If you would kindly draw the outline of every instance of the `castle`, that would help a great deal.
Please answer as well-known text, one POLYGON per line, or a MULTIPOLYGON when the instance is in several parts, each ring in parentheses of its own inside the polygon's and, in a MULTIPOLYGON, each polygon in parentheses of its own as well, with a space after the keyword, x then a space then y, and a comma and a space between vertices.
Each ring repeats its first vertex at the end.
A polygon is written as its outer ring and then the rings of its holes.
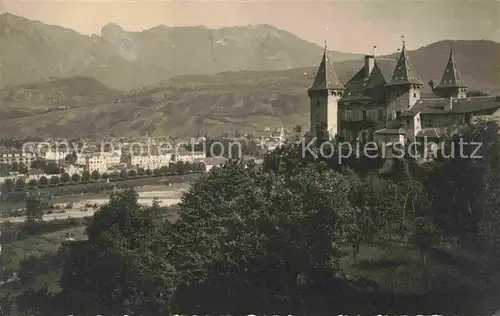
POLYGON ((333 65, 329 60, 326 47, 313 84, 308 90, 310 101, 310 136, 342 139, 346 141, 408 142, 423 137, 438 140, 445 134, 450 134, 460 126, 472 123, 474 118, 480 116, 500 116, 500 96, 472 97, 467 96, 468 88, 462 79, 456 64, 452 47, 440 83, 434 87, 433 80, 429 81, 434 95, 430 98, 421 98, 422 83, 413 69, 403 39, 403 44, 391 79, 387 83, 374 55, 365 56, 364 66, 344 85, 340 82, 333 65))

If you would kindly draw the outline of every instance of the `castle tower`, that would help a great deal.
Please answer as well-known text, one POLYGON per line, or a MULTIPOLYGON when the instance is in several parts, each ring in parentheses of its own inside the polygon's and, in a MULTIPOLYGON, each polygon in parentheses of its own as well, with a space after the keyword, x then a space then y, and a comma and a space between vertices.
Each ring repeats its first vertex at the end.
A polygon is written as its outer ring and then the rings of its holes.
POLYGON ((338 129, 338 102, 346 88, 340 82, 333 66, 329 59, 326 44, 325 45, 324 53, 312 86, 308 90, 308 95, 310 99, 310 121, 311 135, 320 138, 327 138, 332 139, 337 135, 338 129))
POLYGON ((403 42, 402 49, 391 79, 386 85, 387 98, 388 104, 387 115, 389 120, 398 118, 400 113, 411 108, 420 97, 421 89, 423 85, 414 71, 411 64, 408 54, 406 50, 404 37, 402 35, 403 42))
POLYGON ((433 90, 438 96, 445 98, 465 98, 467 93, 468 88, 462 79, 459 71, 456 65, 453 52, 453 48, 454 47, 450 46, 450 52, 449 59, 442 76, 440 83, 433 90))

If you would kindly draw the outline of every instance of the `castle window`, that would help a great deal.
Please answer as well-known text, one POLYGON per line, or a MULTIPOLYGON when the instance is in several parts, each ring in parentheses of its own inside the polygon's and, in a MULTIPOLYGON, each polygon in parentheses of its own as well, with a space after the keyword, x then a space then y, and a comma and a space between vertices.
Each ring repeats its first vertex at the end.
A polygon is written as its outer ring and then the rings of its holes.
POLYGON ((415 97, 417 97, 417 93, 415 91, 413 94, 413 97, 417 98, 415 97))
POLYGON ((332 92, 332 96, 336 96, 336 92, 332 92))
POLYGON ((339 97, 342 97, 342 92, 339 92, 338 96, 339 94, 339 97))
POLYGON ((345 110, 344 116, 346 121, 350 121, 351 120, 351 116, 352 114, 351 110, 345 110))
POLYGON ((379 110, 378 113, 378 119, 380 120, 384 120, 385 117, 384 112, 383 110, 379 110))

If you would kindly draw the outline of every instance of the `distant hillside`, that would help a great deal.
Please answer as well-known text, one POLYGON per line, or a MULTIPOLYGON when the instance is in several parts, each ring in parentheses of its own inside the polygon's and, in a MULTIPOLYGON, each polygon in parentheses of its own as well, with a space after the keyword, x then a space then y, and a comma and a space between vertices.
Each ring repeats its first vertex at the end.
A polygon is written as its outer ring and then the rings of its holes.
MULTIPOLYGON (((277 127, 282 123, 287 127, 300 125, 307 129, 309 105, 306 89, 311 85, 317 67, 304 67, 289 70, 224 72, 214 75, 189 75, 176 77, 157 85, 134 90, 124 95, 115 94, 111 89, 88 89, 87 99, 98 98, 91 95, 110 95, 106 102, 85 104, 47 113, 39 113, 36 107, 21 99, 9 105, 9 109, 24 109, 24 114, 17 113, 17 119, 6 119, 0 112, 0 133, 5 136, 63 136, 71 137, 82 136, 101 137, 105 135, 136 136, 148 134, 155 136, 167 135, 194 136, 198 133, 216 135, 223 133, 246 132, 257 134, 262 132, 266 126, 277 127)), ((497 60, 500 44, 486 41, 458 41, 453 43, 457 61, 463 77, 471 89, 477 89, 494 94, 500 93, 499 67, 497 60)), ((426 83, 431 79, 438 82, 449 55, 449 42, 442 41, 409 53, 413 63, 422 81, 426 83)), ((335 65, 341 81, 345 83, 364 64, 361 60, 340 62, 335 65)), ((395 55, 382 58, 379 63, 388 80, 391 76, 395 63, 395 55)), ((94 87, 103 87, 90 79, 88 83, 94 87)), ((322 56, 320 51, 317 58, 317 64, 322 56)), ((46 93, 51 90, 38 88, 46 93)), ((0 95, 6 94, 0 90, 0 95)), ((82 82, 81 78, 75 82, 82 82)))
MULTIPOLYGON (((225 71, 252 70, 280 70, 315 65, 322 48, 283 30, 267 25, 229 27, 218 29, 210 29, 203 27, 169 27, 162 25, 140 32, 127 32, 115 24, 109 24, 103 27, 100 35, 86 36, 62 27, 50 25, 5 13, 0 15, 0 36, 2 40, 0 59, 3 75, 0 79, 0 86, 24 84, 59 78, 82 76, 94 78, 113 88, 127 90, 157 83, 177 75, 194 74, 213 74, 225 71)), ((333 57, 339 61, 359 58, 360 55, 337 52, 331 52, 333 57)))
POLYGON ((94 79, 83 77, 72 77, 72 78, 8 87, 0 90, 0 115, 2 119, 8 119, 54 112, 55 111, 67 111, 72 108, 90 105, 113 103, 120 99, 124 93, 117 90, 111 89, 94 79))

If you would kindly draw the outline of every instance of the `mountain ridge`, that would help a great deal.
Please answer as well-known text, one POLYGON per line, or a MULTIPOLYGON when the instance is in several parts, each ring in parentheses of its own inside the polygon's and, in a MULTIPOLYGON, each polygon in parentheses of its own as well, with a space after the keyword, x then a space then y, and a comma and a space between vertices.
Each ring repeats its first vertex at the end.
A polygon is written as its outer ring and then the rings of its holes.
MULTIPOLYGON (((94 78, 113 88, 127 90, 156 83, 178 75, 203 73, 212 74, 224 71, 249 70, 278 70, 315 65, 316 55, 324 49, 311 42, 304 40, 289 32, 267 25, 227 27, 212 29, 204 27, 178 27, 158 26, 136 32, 126 31, 115 23, 109 23, 101 28, 101 34, 84 35, 70 29, 5 13, 0 16, 0 35, 2 39, 2 53, 0 59, 3 74, 0 86, 24 84, 57 78, 71 77, 76 75, 94 78)), ((362 55, 331 51, 337 60, 357 59, 362 55)))

